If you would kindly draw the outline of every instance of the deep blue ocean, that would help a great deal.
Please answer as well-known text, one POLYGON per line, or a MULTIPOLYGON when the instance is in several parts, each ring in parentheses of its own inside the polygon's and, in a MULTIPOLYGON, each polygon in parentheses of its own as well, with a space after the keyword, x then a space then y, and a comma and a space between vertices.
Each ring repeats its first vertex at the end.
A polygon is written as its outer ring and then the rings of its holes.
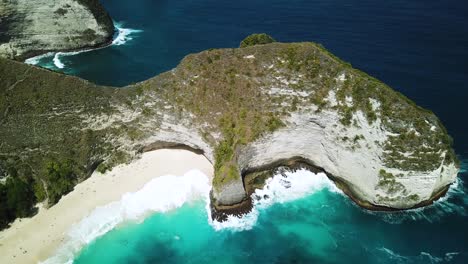
POLYGON ((468 162, 468 34, 468 2, 460 0, 392 0, 386 1, 366 0, 356 1, 334 0, 240 0, 236 1, 190 0, 169 1, 165 0, 101 0, 126 37, 114 45, 103 49, 72 55, 52 56, 38 60, 39 65, 82 77, 100 84, 122 86, 144 80, 174 67, 187 54, 211 48, 237 47, 242 39, 251 33, 266 32, 281 42, 310 41, 321 43, 332 52, 354 66, 376 77, 438 115, 454 139, 456 151, 462 161, 465 171, 459 174, 460 181, 443 200, 427 208, 405 213, 371 213, 357 207, 344 196, 325 188, 310 193, 298 199, 260 209, 258 219, 251 229, 242 231, 226 230, 216 231, 208 224, 204 201, 194 201, 168 213, 151 215, 140 223, 129 223, 111 231, 85 247, 75 259, 76 263, 351 263, 468 263, 468 176, 466 169, 468 162))

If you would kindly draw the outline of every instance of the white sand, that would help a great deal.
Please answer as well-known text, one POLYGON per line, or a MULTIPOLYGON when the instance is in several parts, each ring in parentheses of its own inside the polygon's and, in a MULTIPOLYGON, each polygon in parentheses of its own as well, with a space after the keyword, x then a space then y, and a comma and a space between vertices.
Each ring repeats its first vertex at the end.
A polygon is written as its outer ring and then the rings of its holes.
POLYGON ((48 209, 41 208, 38 214, 31 218, 16 220, 8 230, 0 231, 0 263, 4 264, 15 263, 35 263, 42 261, 51 256, 65 239, 67 233, 72 225, 89 215, 96 207, 105 205, 111 202, 120 200, 123 194, 140 190, 143 186, 153 178, 165 175, 180 175, 197 168, 211 179, 213 175, 213 168, 211 164, 204 156, 183 150, 171 150, 165 149, 144 153, 140 159, 128 165, 121 165, 104 174, 95 173, 88 179, 76 186, 73 191, 62 198, 59 203, 48 209))

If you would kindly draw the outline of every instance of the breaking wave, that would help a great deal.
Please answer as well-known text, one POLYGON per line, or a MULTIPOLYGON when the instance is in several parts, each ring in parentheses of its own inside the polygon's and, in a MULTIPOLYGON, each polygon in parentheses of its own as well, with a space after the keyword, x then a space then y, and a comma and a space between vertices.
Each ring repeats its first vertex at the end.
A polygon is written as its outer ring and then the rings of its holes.
MULTIPOLYGON (((284 169, 279 169, 275 175, 267 180, 263 189, 257 189, 251 196, 253 203, 252 211, 240 217, 230 216, 225 222, 213 221, 211 218, 209 194, 211 187, 207 176, 196 170, 191 171, 182 176, 164 176, 156 178, 148 183, 139 191, 123 195, 121 200, 96 209, 87 217, 72 227, 65 242, 53 257, 43 262, 48 264, 57 263, 71 263, 76 254, 86 245, 118 226, 128 222, 136 222, 141 221, 148 215, 156 212, 163 213, 181 207, 184 203, 201 199, 206 202, 207 220, 214 230, 218 231, 222 230, 237 231, 250 230, 256 225, 260 212, 276 203, 284 203, 302 198, 325 189, 331 192, 344 195, 324 173, 316 173, 303 169, 294 172, 284 169)), ((407 221, 422 220, 433 222, 451 213, 467 214, 468 198, 462 179, 458 178, 456 182, 451 186, 446 196, 428 207, 395 213, 384 213, 365 211, 377 216, 390 223, 397 224, 407 221)), ((402 256, 384 247, 378 249, 399 263, 412 263, 425 260, 429 263, 436 263, 456 257, 462 253, 450 252, 442 256, 435 257, 423 251, 419 256, 402 256)))
POLYGON ((259 210, 264 209, 276 203, 282 203, 294 200, 324 189, 328 189, 335 192, 340 192, 324 173, 317 174, 302 169, 295 172, 287 171, 282 171, 266 181, 265 187, 252 193, 252 198, 254 205, 251 212, 241 217, 230 216, 227 221, 221 222, 211 220, 209 205, 210 201, 209 194, 211 187, 207 176, 196 170, 191 171, 182 176, 164 176, 156 178, 148 183, 139 191, 123 195, 120 201, 113 202, 105 206, 96 208, 91 214, 72 227, 64 243, 53 257, 47 260, 42 264, 71 263, 76 254, 85 246, 116 227, 125 223, 142 221, 148 215, 156 212, 163 213, 180 207, 187 202, 202 199, 206 202, 206 207, 209 224, 217 231, 222 230, 241 231, 253 228, 257 221, 259 210))
POLYGON ((113 202, 105 206, 96 208, 91 214, 73 226, 69 232, 64 244, 60 247, 55 255, 44 262, 44 264, 67 263, 71 263, 75 255, 86 245, 118 226, 127 222, 143 220, 148 214, 156 212, 163 213, 181 207, 184 203, 198 199, 208 199, 210 188, 208 177, 198 170, 192 170, 181 176, 175 176, 169 175, 156 178, 147 183, 142 189, 136 192, 124 194, 120 201, 113 202))
MULTIPOLYGON (((96 50, 103 49, 109 46, 105 46, 103 47, 95 48, 69 52, 51 52, 30 58, 26 59, 25 63, 33 65, 41 65, 42 60, 48 58, 52 58, 52 62, 55 68, 59 69, 63 69, 66 67, 65 63, 61 59, 62 57, 71 56, 96 50)), ((110 46, 121 46, 134 39, 135 35, 139 33, 143 32, 143 30, 127 28, 124 28, 122 23, 114 22, 116 30, 112 42, 110 46)), ((47 67, 47 64, 42 66, 47 67)))
POLYGON ((116 36, 114 38, 112 42, 112 45, 114 45, 118 46, 126 44, 129 41, 133 40, 134 36, 138 33, 144 32, 143 31, 143 30, 127 28, 123 28, 121 25, 121 24, 116 23, 115 26, 117 30, 116 36))
POLYGON ((265 187, 262 189, 258 189, 252 194, 253 208, 251 212, 241 217, 229 216, 227 220, 223 222, 213 221, 210 220, 211 225, 217 230, 228 229, 235 231, 239 231, 252 229, 257 221, 260 210, 265 209, 276 203, 283 203, 295 200, 325 189, 338 193, 342 193, 335 185, 324 173, 314 173, 305 169, 301 169, 294 172, 286 170, 279 170, 278 173, 266 181, 265 187))

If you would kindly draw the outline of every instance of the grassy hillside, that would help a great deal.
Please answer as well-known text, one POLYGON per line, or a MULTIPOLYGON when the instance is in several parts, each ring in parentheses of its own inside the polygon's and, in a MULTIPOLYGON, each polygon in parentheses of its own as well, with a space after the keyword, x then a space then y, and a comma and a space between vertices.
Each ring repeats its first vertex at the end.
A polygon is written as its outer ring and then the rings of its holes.
MULTIPOLYGON (((0 179, 0 227, 4 227, 16 217, 33 214, 32 204, 45 200, 51 205, 57 202, 62 195, 72 190, 74 185, 87 177, 98 167, 103 170, 129 160, 148 137, 158 133, 163 119, 168 116, 197 130, 205 142, 214 149, 215 169, 214 187, 224 184, 239 175, 237 161, 238 149, 286 125, 285 119, 293 112, 315 104, 317 111, 329 110, 339 112, 343 125, 354 126, 354 113, 362 111, 370 123, 379 121, 386 130, 392 133, 385 145, 385 164, 390 168, 419 171, 429 171, 444 163, 458 162, 451 146, 451 140, 434 114, 417 106, 407 98, 375 79, 343 62, 315 43, 273 43, 236 49, 219 49, 188 55, 177 68, 144 82, 124 88, 101 87, 81 79, 0 58, 0 179), (328 98, 332 92, 337 99, 334 105, 328 98), (281 91, 280 86, 289 86, 287 93, 281 91), (437 133, 431 133, 433 126, 440 128, 437 133)), ((360 138, 344 140, 366 140, 360 138)))

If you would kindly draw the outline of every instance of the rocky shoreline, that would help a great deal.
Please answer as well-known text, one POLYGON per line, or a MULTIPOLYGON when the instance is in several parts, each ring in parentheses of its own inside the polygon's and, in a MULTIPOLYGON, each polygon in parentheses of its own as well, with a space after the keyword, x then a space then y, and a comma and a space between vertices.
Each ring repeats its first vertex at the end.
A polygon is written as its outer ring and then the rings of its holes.
POLYGON ((299 157, 294 157, 290 159, 284 159, 252 169, 243 173, 243 178, 244 186, 248 198, 237 204, 217 206, 213 203, 210 204, 212 219, 220 222, 225 221, 229 215, 234 215, 240 217, 250 212, 253 207, 251 195, 256 191, 254 190, 263 188, 266 179, 273 177, 277 173, 279 169, 285 169, 294 172, 301 169, 305 169, 314 173, 325 173, 330 180, 351 200, 358 206, 363 209, 374 211, 397 212, 424 207, 432 204, 446 194, 449 189, 451 184, 445 186, 434 194, 430 199, 423 201, 416 205, 410 208, 401 209, 384 206, 375 205, 360 199, 349 187, 346 182, 328 173, 321 168, 314 165, 312 161, 299 157), (256 182, 259 177, 260 179, 260 183, 256 182))
POLYGON ((326 172, 335 183, 359 205, 372 210, 404 210, 426 205, 443 194, 456 179, 459 168, 449 135, 437 117, 379 81, 341 61, 318 44, 306 42, 302 43, 273 43, 236 49, 215 49, 186 56, 176 68, 148 80, 119 89, 96 85, 84 80, 6 59, 0 59, 0 73, 1 101, 0 152, 10 154, 0 157, 0 171, 6 178, 9 171, 16 171, 36 188, 30 192, 38 202, 48 200, 56 202, 74 186, 89 176, 89 170, 100 164, 96 170, 103 171, 138 158, 143 152, 163 148, 182 148, 202 154, 213 164, 214 170, 211 198, 214 219, 225 219, 228 214, 240 215, 251 209, 250 195, 278 166, 305 166, 309 169, 326 172), (54 178, 40 173, 50 164, 65 170, 64 179, 69 185, 62 189, 54 178))
MULTIPOLYGON (((32 58, 44 55, 50 53, 55 53, 60 52, 64 53, 71 52, 82 52, 99 49, 105 48, 110 46, 113 44, 114 36, 115 35, 110 35, 106 41, 104 42, 93 45, 79 47, 79 48, 62 49, 52 50, 37 50, 29 51, 15 58, 15 60, 21 61, 25 61, 32 58)), ((113 32, 116 33, 116 31, 113 32)))

